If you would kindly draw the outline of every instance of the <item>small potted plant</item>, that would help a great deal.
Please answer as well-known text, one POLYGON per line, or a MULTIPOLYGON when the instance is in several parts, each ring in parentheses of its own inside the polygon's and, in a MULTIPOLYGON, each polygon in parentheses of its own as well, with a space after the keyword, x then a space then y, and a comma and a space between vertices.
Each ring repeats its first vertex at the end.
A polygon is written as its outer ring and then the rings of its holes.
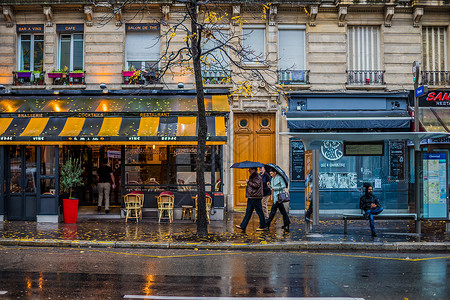
POLYGON ((61 190, 66 193, 69 192, 69 199, 63 199, 63 205, 64 223, 76 223, 77 219, 78 205, 78 199, 72 197, 73 188, 82 184, 82 169, 80 160, 76 158, 69 158, 62 167, 61 170, 60 182, 59 182, 61 190))
POLYGON ((49 71, 48 76, 50 78, 61 78, 62 76, 62 71, 60 70, 54 70, 50 72, 49 71))
POLYGON ((123 78, 124 77, 129 77, 133 76, 136 71, 136 68, 133 66, 131 66, 128 71, 122 71, 123 78))

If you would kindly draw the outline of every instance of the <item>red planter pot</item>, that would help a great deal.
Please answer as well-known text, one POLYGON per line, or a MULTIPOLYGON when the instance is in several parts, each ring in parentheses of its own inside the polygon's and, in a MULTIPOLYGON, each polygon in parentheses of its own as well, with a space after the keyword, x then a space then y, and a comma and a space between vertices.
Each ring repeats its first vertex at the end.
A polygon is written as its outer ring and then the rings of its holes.
POLYGON ((48 77, 51 78, 60 78, 62 77, 62 73, 48 73, 48 77))
POLYGON ((77 199, 63 199, 63 208, 64 222, 67 223, 76 223, 77 221, 78 207, 79 200, 77 199))

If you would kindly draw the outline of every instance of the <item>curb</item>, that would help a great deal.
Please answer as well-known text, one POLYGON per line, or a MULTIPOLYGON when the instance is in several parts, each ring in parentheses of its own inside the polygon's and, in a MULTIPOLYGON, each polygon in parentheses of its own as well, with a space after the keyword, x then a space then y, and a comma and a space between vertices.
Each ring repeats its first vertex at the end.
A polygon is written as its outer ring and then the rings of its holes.
POLYGON ((0 239, 0 245, 5 246, 53 247, 92 248, 110 248, 133 249, 173 249, 196 250, 229 250, 274 251, 392 251, 401 252, 422 251, 426 252, 439 251, 450 251, 450 242, 416 242, 412 243, 404 242, 385 243, 375 242, 301 242, 276 243, 260 244, 213 243, 175 243, 141 242, 117 241, 97 241, 75 240, 71 241, 67 240, 37 239, 0 239))

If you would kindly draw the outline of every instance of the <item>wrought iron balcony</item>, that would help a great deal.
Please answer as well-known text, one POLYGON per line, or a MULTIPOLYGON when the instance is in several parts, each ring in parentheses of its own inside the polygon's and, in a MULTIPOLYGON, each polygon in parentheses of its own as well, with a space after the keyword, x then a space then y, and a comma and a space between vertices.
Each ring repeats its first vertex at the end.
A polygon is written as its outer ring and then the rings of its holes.
POLYGON ((450 71, 423 71, 421 72, 422 80, 422 85, 437 86, 449 86, 450 84, 450 71))
POLYGON ((383 70, 347 70, 347 85, 385 85, 384 76, 385 71, 383 70))
POLYGON ((204 82, 204 84, 225 84, 230 82, 231 72, 230 70, 225 70, 205 69, 207 70, 202 70, 202 75, 204 82))
POLYGON ((278 83, 283 84, 309 84, 309 70, 278 70, 278 83))

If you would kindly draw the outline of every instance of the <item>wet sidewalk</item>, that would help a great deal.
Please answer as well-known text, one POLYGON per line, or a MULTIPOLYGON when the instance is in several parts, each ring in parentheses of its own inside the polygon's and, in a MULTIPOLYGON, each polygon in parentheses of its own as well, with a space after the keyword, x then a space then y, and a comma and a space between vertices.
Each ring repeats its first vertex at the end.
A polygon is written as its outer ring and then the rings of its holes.
POLYGON ((208 227, 209 237, 199 238, 196 234, 197 225, 191 220, 174 220, 173 224, 166 221, 159 223, 157 218, 145 218, 137 224, 133 219, 126 222, 113 209, 109 215, 93 213, 79 215, 77 224, 22 222, 24 221, 8 221, 0 222, 0 245, 83 247, 152 248, 230 249, 257 250, 344 250, 429 251, 450 251, 450 234, 445 233, 445 221, 422 222, 422 234, 416 234, 414 221, 400 220, 376 220, 377 237, 371 238, 368 221, 348 221, 348 235, 343 234, 343 222, 341 216, 322 216, 319 225, 313 227, 310 233, 306 233, 304 215, 291 215, 290 231, 282 230, 282 218, 278 214, 269 231, 256 231, 259 224, 257 216, 253 216, 245 232, 234 227, 242 221, 244 213, 228 213, 223 221, 211 221, 208 227))

